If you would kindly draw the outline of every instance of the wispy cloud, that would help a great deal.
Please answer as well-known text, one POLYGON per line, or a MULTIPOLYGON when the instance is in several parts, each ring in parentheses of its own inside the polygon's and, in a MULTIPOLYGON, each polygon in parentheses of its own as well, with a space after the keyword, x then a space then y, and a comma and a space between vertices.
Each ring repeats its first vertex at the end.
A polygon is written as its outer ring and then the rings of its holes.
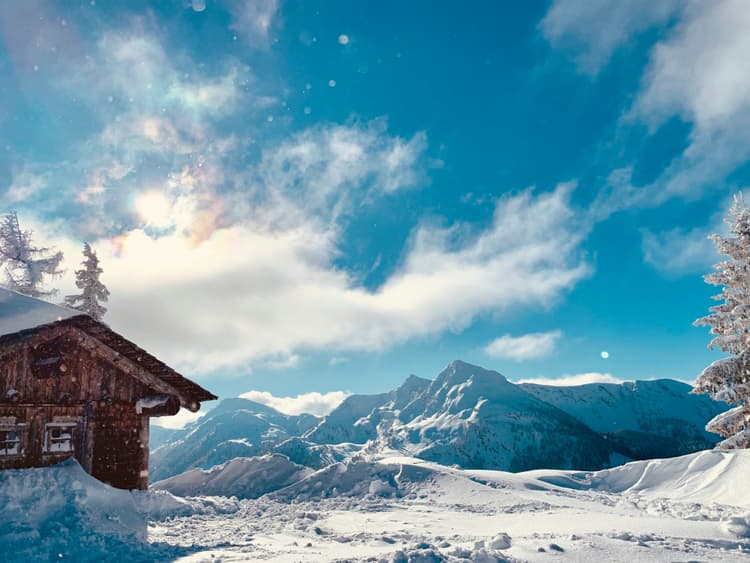
POLYGON ((596 74, 607 64, 613 52, 642 32, 654 26, 664 26, 663 37, 651 47, 639 90, 632 105, 624 114, 620 124, 623 128, 646 125, 652 134, 673 117, 691 125, 686 147, 653 181, 639 187, 632 183, 633 164, 625 164, 610 175, 593 207, 599 221, 618 210, 634 207, 655 207, 672 198, 699 199, 709 192, 723 189, 729 175, 750 158, 750 141, 746 135, 750 122, 750 70, 746 54, 750 48, 750 39, 745 31, 750 23, 750 14, 741 0, 718 0, 714 2, 609 2, 587 2, 583 0, 556 0, 540 24, 541 31, 552 45, 572 53, 583 73, 596 74))
POLYGON ((646 230, 642 230, 642 248, 645 262, 663 274, 669 276, 674 276, 705 272, 719 259, 714 243, 709 239, 709 235, 717 231, 711 227, 686 230, 678 228, 664 232, 656 233, 646 230))
POLYGON ((260 403, 271 407, 285 414, 294 415, 298 415, 304 413, 312 414, 318 416, 325 416, 338 406, 350 395, 342 391, 336 391, 325 393, 312 392, 298 395, 293 397, 281 397, 275 396, 268 392, 253 390, 240 395, 240 397, 260 403))
POLYGON ((202 225, 197 237, 206 235, 209 214, 216 220, 221 213, 219 191, 235 189, 227 180, 239 166, 246 145, 220 125, 227 115, 243 114, 243 131, 249 138, 262 121, 261 115, 275 100, 264 92, 273 86, 257 84, 249 69, 230 56, 219 58, 210 69, 167 46, 161 31, 147 18, 134 18, 121 28, 103 28, 83 59, 63 58, 56 65, 40 70, 47 81, 84 104, 91 123, 79 133, 72 131, 62 157, 52 162, 20 160, 14 168, 13 189, 5 193, 2 203, 8 206, 26 205, 41 217, 69 216, 76 236, 89 239, 116 235, 135 227, 149 225, 134 203, 145 193, 166 199, 184 220, 189 211, 192 219, 173 222, 168 228, 185 229, 192 223, 202 225))
POLYGON ((497 358, 505 358, 520 361, 541 358, 551 355, 555 350, 557 343, 562 336, 562 332, 558 330, 548 332, 524 334, 520 336, 504 335, 492 341, 484 348, 484 352, 489 356, 497 358))
POLYGON ((269 35, 272 25, 277 17, 277 13, 279 6, 279 0, 227 0, 226 5, 232 15, 232 22, 230 26, 244 42, 254 47, 267 47, 269 42, 269 35))
POLYGON ((429 164, 426 158, 427 140, 425 132, 419 132, 407 139, 388 134, 386 119, 376 119, 366 123, 353 122, 343 125, 323 124, 304 130, 279 145, 265 150, 257 168, 256 179, 262 189, 263 199, 277 209, 284 209, 282 214, 267 213, 270 209, 264 208, 265 216, 275 216, 278 223, 286 216, 288 224, 296 222, 299 214, 313 214, 331 224, 337 223, 343 214, 349 214, 357 207, 376 197, 427 183, 426 170, 429 164))
POLYGON ((678 24, 652 50, 649 65, 644 76, 641 90, 633 106, 631 117, 645 121, 653 130, 675 115, 692 124, 688 147, 667 169, 657 183, 664 196, 683 195, 693 197, 723 181, 726 176, 750 157, 750 141, 746 134, 750 120, 750 69, 747 56, 750 40, 746 31, 750 21, 750 14, 744 1, 721 0, 716 2, 688 4, 678 24))
POLYGON ((657 2, 646 0, 634 0, 623 2, 616 0, 593 1, 585 0, 555 0, 540 24, 540 28, 544 36, 554 47, 570 50, 579 69, 586 74, 595 75, 605 66, 614 52, 619 48, 627 44, 633 37, 655 25, 667 22, 677 10, 680 4, 677 0, 664 0, 657 2))

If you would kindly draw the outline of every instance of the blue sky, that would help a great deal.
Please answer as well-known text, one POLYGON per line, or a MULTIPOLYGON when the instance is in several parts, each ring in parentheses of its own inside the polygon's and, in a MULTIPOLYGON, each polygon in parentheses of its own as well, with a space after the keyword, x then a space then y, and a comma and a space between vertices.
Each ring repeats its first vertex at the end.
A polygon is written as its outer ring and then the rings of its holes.
POLYGON ((456 357, 495 369, 514 379, 694 377, 718 355, 705 349, 710 335, 690 323, 706 312, 713 290, 701 278, 718 259, 706 235, 719 229, 730 198, 748 183, 750 92, 748 13, 742 2, 634 2, 563 0, 548 2, 414 2, 275 1, 49 2, 37 0, 0 5, 0 189, 3 209, 14 209, 39 240, 65 250, 68 273, 57 283, 62 295, 70 292, 84 239, 98 251, 111 295, 107 323, 224 397, 255 389, 283 397, 311 392, 377 392, 395 387, 410 373, 430 378, 456 357))

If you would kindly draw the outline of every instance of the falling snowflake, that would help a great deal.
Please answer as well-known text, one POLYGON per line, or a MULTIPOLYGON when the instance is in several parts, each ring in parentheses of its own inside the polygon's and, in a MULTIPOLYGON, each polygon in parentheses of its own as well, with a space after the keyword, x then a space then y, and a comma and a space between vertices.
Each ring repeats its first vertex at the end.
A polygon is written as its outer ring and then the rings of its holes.
POLYGON ((334 87, 336 86, 336 81, 332 79, 328 82, 329 87, 333 88, 334 87))
POLYGON ((346 34, 342 34, 338 36, 338 43, 342 45, 347 45, 349 42, 349 38, 346 34))

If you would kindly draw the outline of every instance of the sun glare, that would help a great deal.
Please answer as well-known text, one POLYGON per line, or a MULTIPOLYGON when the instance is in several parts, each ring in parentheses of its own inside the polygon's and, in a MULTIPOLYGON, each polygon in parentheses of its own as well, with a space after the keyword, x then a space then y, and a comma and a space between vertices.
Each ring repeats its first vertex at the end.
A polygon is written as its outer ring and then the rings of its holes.
POLYGON ((172 207, 169 200, 164 194, 153 191, 137 194, 134 200, 135 209, 139 217, 147 224, 154 227, 161 228, 169 227, 173 224, 172 215, 172 207))

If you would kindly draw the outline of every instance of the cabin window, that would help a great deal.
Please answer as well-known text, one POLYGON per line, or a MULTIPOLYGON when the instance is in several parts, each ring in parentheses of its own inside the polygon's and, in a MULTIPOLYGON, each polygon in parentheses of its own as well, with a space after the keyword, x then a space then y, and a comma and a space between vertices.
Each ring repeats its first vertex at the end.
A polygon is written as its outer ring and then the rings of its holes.
POLYGON ((25 425, 16 425, 18 426, 8 427, 8 426, 0 428, 0 457, 11 456, 18 456, 23 455, 23 432, 25 429, 25 425))
POLYGON ((74 423, 48 423, 45 428, 45 436, 43 452, 52 454, 74 452, 74 440, 75 430, 77 425, 74 423))

